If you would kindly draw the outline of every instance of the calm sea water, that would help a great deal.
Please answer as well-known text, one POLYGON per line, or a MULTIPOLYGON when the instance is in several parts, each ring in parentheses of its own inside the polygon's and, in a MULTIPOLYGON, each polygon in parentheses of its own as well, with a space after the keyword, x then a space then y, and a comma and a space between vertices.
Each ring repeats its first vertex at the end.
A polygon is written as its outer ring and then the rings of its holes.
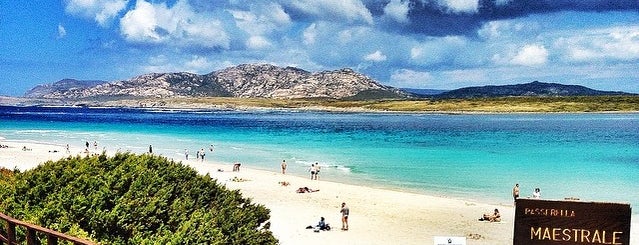
POLYGON ((184 150, 188 149, 192 157, 199 148, 207 150, 207 161, 230 163, 237 161, 254 168, 278 171, 280 162, 284 159, 288 162, 291 174, 306 176, 309 165, 318 161, 322 167, 321 179, 466 199, 511 204, 511 187, 516 183, 520 184, 523 196, 530 195, 535 187, 541 188, 543 198, 556 199, 575 197, 590 201, 607 201, 631 203, 636 215, 639 207, 639 114, 499 114, 477 115, 342 113, 279 111, 187 111, 84 108, 0 107, 0 136, 8 139, 66 144, 82 148, 86 141, 97 141, 101 149, 145 152, 151 144, 154 152, 180 160, 184 158, 184 150), (209 151, 209 144, 214 144, 214 152, 209 151))

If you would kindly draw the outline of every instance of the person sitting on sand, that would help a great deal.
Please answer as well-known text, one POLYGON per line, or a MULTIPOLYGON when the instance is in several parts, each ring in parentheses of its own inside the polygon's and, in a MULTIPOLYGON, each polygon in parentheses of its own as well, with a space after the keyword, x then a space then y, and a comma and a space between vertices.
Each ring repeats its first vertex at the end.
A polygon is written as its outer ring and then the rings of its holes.
POLYGON ((540 188, 535 188, 533 193, 532 195, 533 199, 540 199, 541 197, 540 188))
POLYGON ((317 226, 316 227, 316 232, 320 230, 325 231, 329 231, 331 228, 329 224, 325 222, 325 218, 323 217, 321 217, 320 221, 319 221, 317 226))
POLYGON ((239 172, 240 170, 241 163, 237 162, 236 161, 233 165, 233 170, 231 171, 235 172, 239 172))
POLYGON ((306 187, 301 187, 296 190, 297 193, 310 193, 320 191, 318 190, 314 190, 310 188, 306 187))
POLYGON ((493 214, 483 214, 483 217, 478 220, 482 221, 497 222, 499 222, 501 221, 501 217, 498 209, 495 209, 493 214))

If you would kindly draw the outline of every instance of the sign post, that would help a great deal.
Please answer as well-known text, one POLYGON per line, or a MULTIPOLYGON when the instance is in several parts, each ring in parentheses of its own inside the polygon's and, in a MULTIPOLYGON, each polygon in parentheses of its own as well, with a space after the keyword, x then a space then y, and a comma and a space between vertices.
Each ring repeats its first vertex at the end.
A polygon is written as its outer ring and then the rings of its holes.
POLYGON ((513 245, 549 245, 596 244, 619 245, 628 245, 630 240, 631 209, 629 204, 568 201, 559 201, 532 199, 517 199, 516 203, 513 245))

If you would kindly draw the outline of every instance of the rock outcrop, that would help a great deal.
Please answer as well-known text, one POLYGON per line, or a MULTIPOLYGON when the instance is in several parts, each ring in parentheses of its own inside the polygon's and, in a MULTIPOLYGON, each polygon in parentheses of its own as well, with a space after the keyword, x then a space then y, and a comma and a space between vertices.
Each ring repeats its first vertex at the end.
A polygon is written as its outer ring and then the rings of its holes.
POLYGON ((176 73, 154 73, 138 76, 127 80, 111 82, 104 82, 90 86, 73 87, 65 89, 59 85, 65 80, 49 85, 41 85, 27 92, 26 97, 35 98, 62 99, 100 99, 137 98, 197 97, 233 97, 256 98, 331 98, 338 99, 354 97, 362 93, 380 95, 384 97, 407 97, 408 94, 394 88, 385 86, 366 76, 349 69, 312 73, 301 69, 290 67, 282 67, 266 64, 244 64, 203 75, 184 72, 176 73), (55 87, 59 89, 50 90, 42 89, 55 87))

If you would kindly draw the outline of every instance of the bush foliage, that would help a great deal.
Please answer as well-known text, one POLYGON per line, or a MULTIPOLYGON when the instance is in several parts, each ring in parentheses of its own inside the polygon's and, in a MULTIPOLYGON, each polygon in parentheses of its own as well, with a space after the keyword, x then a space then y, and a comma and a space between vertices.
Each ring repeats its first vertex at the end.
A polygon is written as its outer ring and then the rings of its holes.
POLYGON ((200 175, 193 169, 162 157, 146 154, 119 153, 112 157, 104 155, 89 157, 71 157, 54 162, 50 161, 24 173, 4 171, 0 177, 0 211, 15 218, 104 244, 277 244, 276 240, 269 229, 269 210, 263 206, 251 203, 251 199, 243 198, 238 190, 229 190, 209 177, 200 175))

